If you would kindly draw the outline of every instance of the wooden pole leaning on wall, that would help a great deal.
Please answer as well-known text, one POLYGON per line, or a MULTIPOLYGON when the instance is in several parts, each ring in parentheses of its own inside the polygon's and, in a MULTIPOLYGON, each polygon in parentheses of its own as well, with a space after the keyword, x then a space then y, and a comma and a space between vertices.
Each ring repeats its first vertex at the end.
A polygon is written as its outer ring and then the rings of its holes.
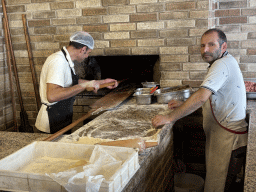
POLYGON ((9 45, 8 40, 8 35, 6 29, 6 22, 4 18, 2 18, 4 31, 5 39, 6 50, 7 58, 8 71, 9 75, 9 79, 11 94, 12 105, 13 117, 14 127, 17 132, 18 130, 17 125, 16 108, 15 96, 14 92, 13 83, 13 79, 11 63, 11 57, 9 45))
POLYGON ((19 77, 18 79, 18 74, 14 52, 12 46, 11 37, 10 32, 8 19, 7 14, 5 1, 3 0, 2 0, 3 18, 5 23, 4 27, 7 35, 7 41, 11 55, 11 62, 13 67, 13 71, 15 76, 16 85, 17 89, 18 97, 21 109, 20 116, 21 120, 19 128, 18 128, 20 132, 26 132, 33 133, 33 127, 29 125, 28 116, 24 108, 21 91, 20 86, 19 77))
POLYGON ((37 111, 39 111, 41 106, 41 102, 39 92, 37 80, 34 66, 32 51, 31 47, 30 40, 28 32, 26 17, 26 15, 24 14, 22 14, 23 25, 24 27, 24 31, 26 42, 29 59, 29 62, 32 75, 32 77, 34 88, 36 98, 37 106, 37 111))

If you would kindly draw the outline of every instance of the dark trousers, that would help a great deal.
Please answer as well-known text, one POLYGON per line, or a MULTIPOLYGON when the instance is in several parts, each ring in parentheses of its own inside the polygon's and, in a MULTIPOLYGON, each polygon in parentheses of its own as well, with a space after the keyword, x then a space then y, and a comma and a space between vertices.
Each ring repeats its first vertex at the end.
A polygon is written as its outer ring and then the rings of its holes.
MULTIPOLYGON (((237 176, 241 171, 243 167, 243 173, 245 173, 245 169, 246 157, 247 147, 245 146, 240 148, 239 148, 235 150, 232 152, 230 162, 227 176, 226 181, 225 188, 225 192, 230 192, 234 190, 234 188, 232 188, 236 182, 237 176)), ((244 180, 244 178, 243 178, 242 179, 242 183, 244 180)), ((243 176, 244 177, 244 174, 243 176)))

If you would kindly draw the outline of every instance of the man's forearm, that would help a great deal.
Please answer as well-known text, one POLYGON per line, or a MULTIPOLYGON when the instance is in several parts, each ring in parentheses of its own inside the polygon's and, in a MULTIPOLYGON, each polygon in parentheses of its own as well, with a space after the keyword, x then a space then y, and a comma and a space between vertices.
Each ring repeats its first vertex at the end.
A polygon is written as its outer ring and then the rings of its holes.
POLYGON ((170 113, 170 117, 172 122, 182 118, 192 113, 202 106, 207 100, 210 97, 211 93, 210 91, 203 88, 200 88, 200 89, 189 97, 187 101, 183 103, 180 107, 176 108, 175 110, 170 113))

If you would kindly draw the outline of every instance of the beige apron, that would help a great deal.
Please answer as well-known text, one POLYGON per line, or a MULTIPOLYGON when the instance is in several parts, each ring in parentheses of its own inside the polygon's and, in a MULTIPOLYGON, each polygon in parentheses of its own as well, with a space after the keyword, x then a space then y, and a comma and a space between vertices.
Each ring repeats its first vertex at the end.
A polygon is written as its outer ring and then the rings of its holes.
POLYGON ((204 192, 223 192, 225 187, 226 178, 230 161, 232 151, 240 147, 247 145, 247 134, 238 134, 232 133, 226 130, 219 125, 215 119, 212 113, 210 104, 209 99, 203 106, 203 121, 204 119, 203 125, 206 137, 205 155, 206 157, 206 174, 204 192))

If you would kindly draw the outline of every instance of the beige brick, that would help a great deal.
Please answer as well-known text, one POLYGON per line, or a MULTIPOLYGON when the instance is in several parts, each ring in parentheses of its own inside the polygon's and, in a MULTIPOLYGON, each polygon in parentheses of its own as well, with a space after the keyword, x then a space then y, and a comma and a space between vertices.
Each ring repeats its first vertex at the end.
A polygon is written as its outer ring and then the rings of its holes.
POLYGON ((103 6, 107 6, 120 5, 125 5, 129 4, 129 1, 127 0, 102 0, 102 2, 103 6))
POLYGON ((182 80, 161 80, 160 82, 160 86, 164 88, 165 87, 171 87, 175 86, 182 85, 182 80))
POLYGON ((82 9, 81 8, 96 7, 101 7, 101 0, 87 0, 85 1, 76 1, 76 8, 82 9))
POLYGON ((104 39, 128 39, 130 37, 129 32, 112 32, 108 33, 104 33, 104 39))
POLYGON ((52 10, 65 9, 73 9, 74 7, 74 3, 72 2, 53 2, 55 3, 50 3, 50 7, 52 10))
POLYGON ((42 42, 38 43, 35 44, 36 49, 47 49, 45 50, 50 49, 48 50, 53 49, 58 49, 59 47, 59 43, 52 43, 46 42, 48 43, 42 42))
POLYGON ((108 7, 108 10, 109 14, 129 14, 136 13, 136 7, 134 6, 110 6, 112 7, 108 7))
POLYGON ((179 45, 180 46, 185 45, 187 46, 196 44, 196 39, 194 38, 175 38, 171 39, 167 39, 167 46, 179 45))
POLYGON ((136 30, 136 24, 134 23, 122 23, 120 24, 110 24, 110 31, 129 31, 136 30))
POLYGON ((31 3, 31 0, 11 0, 13 1, 9 1, 8 4, 8 5, 12 5, 23 4, 27 4, 31 3))
POLYGON ((226 34, 228 41, 242 41, 247 40, 247 33, 243 33, 239 32, 241 33, 226 33, 226 34))
POLYGON ((164 20, 179 19, 187 19, 188 17, 188 12, 184 11, 182 12, 170 12, 160 13, 160 20, 164 20))
POLYGON ((178 38, 183 37, 188 37, 189 34, 187 29, 177 29, 173 30, 168 30, 160 31, 160 37, 164 37, 171 38, 180 37, 178 38))
POLYGON ((131 31, 131 38, 137 38, 135 39, 144 38, 152 38, 157 37, 157 30, 145 30, 143 31, 131 31))
POLYGON ((256 72, 256 64, 255 63, 251 63, 249 64, 248 65, 248 71, 252 72, 256 72))
POLYGON ((70 35, 68 34, 60 34, 58 35, 54 35, 54 41, 59 41, 57 42, 65 41, 69 41, 70 35))
POLYGON ((208 10, 209 8, 209 1, 200 1, 198 2, 197 3, 197 9, 198 9, 201 10, 199 9, 208 10))
POLYGON ((52 19, 51 21, 52 25, 72 25, 76 24, 76 22, 75 18, 71 18, 67 19, 52 19))
POLYGON ((150 3, 155 3, 158 1, 156 0, 130 0, 130 4, 137 4, 150 3))
POLYGON ((138 45, 139 47, 148 46, 153 46, 151 47, 158 46, 164 46, 165 41, 163 40, 165 39, 149 39, 145 40, 138 40, 138 45))
POLYGON ((154 48, 149 47, 151 48, 145 47, 140 47, 135 48, 132 48, 132 54, 135 55, 155 55, 159 54, 159 49, 157 48, 152 47, 154 48))
POLYGON ((185 1, 187 2, 174 2, 166 4, 166 10, 192 10, 196 8, 196 3, 194 2, 189 2, 185 1))
POLYGON ((64 17, 78 16, 82 16, 82 11, 79 9, 66 9, 62 10, 58 10, 56 11, 57 15, 60 19, 62 17, 66 18, 64 17))
POLYGON ((78 17, 77 20, 77 24, 101 24, 102 22, 102 17, 100 16, 89 16, 85 17, 78 17))
POLYGON ((109 44, 110 44, 109 41, 105 41, 95 40, 95 46, 96 50, 98 48, 105 48, 110 47, 109 44))
POLYGON ((208 64, 206 63, 184 63, 183 66, 183 70, 186 71, 192 71, 190 70, 194 71, 192 70, 196 71, 200 70, 204 71, 202 70, 207 70, 208 64))
POLYGON ((104 49, 93 49, 90 55, 92 56, 96 56, 103 55, 105 54, 104 49))
POLYGON ((153 21, 157 21, 157 15, 156 13, 153 13, 149 14, 138 14, 130 15, 130 21, 133 22, 138 22, 153 21))
POLYGON ((23 24, 21 20, 19 21, 9 21, 9 27, 11 28, 15 27, 13 28, 19 27, 23 27, 23 24))
POLYGON ((135 47, 136 45, 136 40, 113 40, 109 43, 112 45, 110 46, 114 48, 117 47, 135 47))
POLYGON ((251 24, 255 24, 256 22, 256 16, 250 16, 249 19, 249 23, 251 24))
POLYGON ((154 4, 150 4, 148 5, 138 5, 137 8, 137 12, 140 13, 140 12, 144 13, 149 12, 147 13, 156 12, 161 12, 165 11, 165 8, 163 4, 156 4, 152 5, 154 4))
POLYGON ((189 36, 193 37, 197 36, 201 38, 201 37, 206 30, 207 32, 207 28, 202 28, 204 29, 190 29, 189 32, 189 36))
POLYGON ((207 19, 209 16, 209 12, 207 11, 190 11, 190 18, 196 18, 199 19, 197 18, 203 19, 201 18, 207 19))
POLYGON ((185 28, 190 27, 195 27, 195 20, 173 20, 171 21, 167 21, 167 28, 176 28, 187 27, 185 28))
POLYGON ((193 63, 194 62, 204 62, 201 56, 201 54, 196 54, 198 55, 190 55, 189 57, 189 61, 193 63))
POLYGON ((187 54, 188 52, 188 47, 160 47, 160 54, 187 54))
POLYGON ((203 71, 199 72, 190 72, 190 79, 193 80, 204 80, 205 77, 207 73, 206 71, 203 71))
POLYGON ((83 9, 82 11, 82 15, 85 16, 101 15, 107 15, 107 9, 105 8, 90 8, 88 9, 83 9))
POLYGON ((32 3, 30 4, 26 4, 26 11, 28 12, 37 10, 35 11, 43 11, 50 10, 50 4, 48 3, 32 3))
POLYGON ((39 12, 33 13, 33 18, 36 19, 40 19, 55 18, 56 16, 56 15, 55 11, 46 11, 42 12, 39 12))
POLYGON ((189 72, 177 71, 173 72, 175 71, 171 72, 162 72, 162 77, 161 75, 162 79, 169 80, 173 79, 174 80, 188 80, 189 78, 189 72))
POLYGON ((201 54, 200 50, 200 46, 198 45, 192 45, 194 46, 189 46, 189 54, 201 54))
POLYGON ((107 32, 108 30, 108 25, 104 24, 105 25, 94 25, 84 26, 83 29, 84 31, 91 32, 107 32))
POLYGON ((171 63, 174 62, 178 63, 183 62, 188 62, 188 57, 189 59, 188 55, 161 55, 161 62, 167 62, 171 63))
POLYGON ((256 25, 255 24, 251 24, 249 25, 243 25, 241 26, 242 32, 256 32, 256 25))
POLYGON ((58 28, 57 26, 57 34, 60 34, 73 33, 77 31, 81 31, 82 30, 82 26, 62 26, 64 27, 59 26, 58 28))
POLYGON ((47 57, 56 51, 54 50, 50 49, 52 50, 37 50, 33 51, 33 56, 34 58, 39 57, 39 58, 42 57, 46 58, 47 57))
POLYGON ((125 22, 129 22, 129 15, 118 15, 120 16, 113 15, 109 15, 107 16, 103 16, 103 22, 106 23, 115 23, 119 22, 117 23, 125 22))
POLYGON ((107 48, 109 49, 105 49, 105 54, 108 55, 130 55, 130 49, 128 48, 107 48))
POLYGON ((180 63, 164 63, 160 65, 160 71, 181 71, 182 69, 182 64, 180 63))
POLYGON ((241 56, 241 63, 255 63, 256 57, 256 55, 251 55, 247 56, 241 56))
POLYGON ((153 29, 163 29, 164 27, 164 22, 148 22, 146 23, 139 23, 137 24, 137 28, 138 30, 153 29))
POLYGON ((28 26, 31 27, 47 26, 51 25, 50 24, 50 20, 48 19, 46 20, 34 20, 28 21, 28 26))

